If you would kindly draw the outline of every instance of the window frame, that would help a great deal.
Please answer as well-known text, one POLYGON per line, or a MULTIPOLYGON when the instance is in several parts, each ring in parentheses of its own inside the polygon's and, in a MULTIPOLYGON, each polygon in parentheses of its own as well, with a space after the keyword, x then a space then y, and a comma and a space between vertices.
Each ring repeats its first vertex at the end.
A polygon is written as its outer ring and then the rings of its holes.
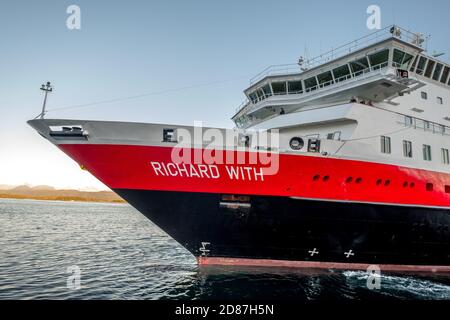
POLYGON ((407 140, 403 140, 403 153, 404 157, 409 158, 413 158, 413 155, 412 142, 407 140))
POLYGON ((391 146, 391 138, 387 136, 381 136, 381 141, 380 139, 381 145, 381 153, 386 154, 391 154, 392 151, 391 146))
POLYGON ((450 164, 450 156, 449 149, 445 148, 441 148, 441 159, 443 164, 448 165, 450 164))
POLYGON ((432 154, 431 145, 423 144, 423 148, 422 146, 423 152, 423 160, 426 161, 432 161, 432 154))

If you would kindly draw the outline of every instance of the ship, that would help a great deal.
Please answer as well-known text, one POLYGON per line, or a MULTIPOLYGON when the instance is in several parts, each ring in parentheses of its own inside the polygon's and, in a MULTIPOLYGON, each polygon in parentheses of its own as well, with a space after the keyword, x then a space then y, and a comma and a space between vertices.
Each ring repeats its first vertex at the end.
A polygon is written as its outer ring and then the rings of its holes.
POLYGON ((41 116, 28 122, 37 132, 124 199, 195 256, 200 266, 227 265, 362 270, 373 268, 388 272, 450 272, 450 66, 425 50, 426 36, 394 25, 377 31, 313 58, 301 57, 298 63, 268 67, 252 79, 244 92, 246 99, 233 114, 234 128, 211 128, 195 122, 192 126, 168 124, 45 118, 45 104, 41 116))

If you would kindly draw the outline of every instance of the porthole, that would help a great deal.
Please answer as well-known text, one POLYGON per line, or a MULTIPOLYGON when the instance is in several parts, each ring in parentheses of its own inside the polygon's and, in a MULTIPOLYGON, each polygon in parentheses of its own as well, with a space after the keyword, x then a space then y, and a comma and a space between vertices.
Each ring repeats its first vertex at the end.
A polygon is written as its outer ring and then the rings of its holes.
POLYGON ((320 175, 318 174, 313 177, 313 181, 317 181, 320 177, 320 175))
POLYGON ((291 149, 295 150, 299 150, 303 148, 304 144, 304 140, 302 138, 298 137, 292 137, 289 143, 291 149))
POLYGON ((377 179, 376 184, 377 185, 381 185, 382 183, 382 179, 377 179))
POLYGON ((433 184, 431 183, 426 183, 426 191, 433 191, 433 184))
POLYGON ((411 182, 409 186, 411 187, 409 188, 414 188, 415 184, 414 182, 411 182))
POLYGON ((329 176, 327 175, 323 177, 323 181, 325 182, 329 180, 329 176))
POLYGON ((347 183, 351 183, 353 180, 353 178, 352 177, 348 177, 345 182, 347 183))
POLYGON ((389 186, 390 184, 390 180, 386 180, 384 184, 385 186, 389 186))
POLYGON ((355 183, 359 184, 360 183, 362 182, 362 178, 358 177, 355 181, 355 183))
POLYGON ((405 188, 408 187, 408 183, 406 180, 403 184, 404 189, 405 188))

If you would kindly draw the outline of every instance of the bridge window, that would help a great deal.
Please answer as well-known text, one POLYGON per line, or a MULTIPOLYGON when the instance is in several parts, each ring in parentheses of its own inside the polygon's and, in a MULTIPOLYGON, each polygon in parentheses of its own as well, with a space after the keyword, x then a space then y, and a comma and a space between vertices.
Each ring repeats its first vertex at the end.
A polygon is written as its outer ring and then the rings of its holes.
POLYGON ((424 71, 427 60, 428 59, 424 57, 420 57, 417 67, 416 72, 417 74, 422 75, 424 71))
POLYGON ((445 84, 450 72, 450 67, 446 67, 448 66, 444 67, 444 70, 441 77, 440 82, 445 84))
POLYGON ((443 164, 448 164, 446 165, 450 164, 449 150, 445 148, 442 148, 441 151, 442 160, 443 164))
POLYGON ((301 81, 289 81, 288 84, 288 90, 289 94, 298 94, 303 92, 302 83, 301 81))
POLYGON ((440 77, 442 69, 443 69, 443 65, 439 63, 436 66, 436 67, 433 74, 433 80, 434 80, 438 81, 440 77))
POLYGON ((286 82, 274 82, 270 85, 272 85, 272 88, 274 95, 282 95, 286 94, 286 82))
POLYGON ((390 154, 391 152, 391 141, 390 137, 385 136, 381 136, 381 152, 386 154, 390 154))
POLYGON ((417 62, 419 56, 417 54, 416 57, 415 57, 410 69, 411 72, 414 72, 417 62))
POLYGON ((368 61, 366 57, 365 57, 358 60, 351 62, 350 63, 351 68, 353 73, 357 75, 359 75, 361 74, 363 70, 367 69, 369 66, 368 61))
POLYGON ((382 51, 369 55, 369 60, 372 67, 377 66, 384 63, 388 62, 389 56, 389 50, 387 49, 382 51))
POLYGON ((258 100, 258 98, 255 92, 253 92, 249 94, 249 97, 252 102, 252 103, 256 103, 258 100))
POLYGON ((350 73, 350 70, 348 65, 347 64, 340 67, 333 69, 333 74, 336 81, 337 82, 339 82, 345 80, 349 77, 350 73))
POLYGON ((394 49, 393 58, 393 66, 397 67, 404 68, 406 69, 408 65, 413 58, 414 57, 410 54, 409 54, 397 49, 394 49))
POLYGON ((269 84, 267 84, 263 86, 262 89, 264 93, 265 97, 269 97, 273 95, 272 94, 271 89, 269 84))
POLYGON ((307 92, 309 92, 317 89, 317 82, 316 77, 312 77, 305 80, 305 88, 307 92))
POLYGON ((333 78, 331 71, 328 71, 318 75, 317 77, 319 84, 320 85, 327 86, 331 84, 332 84, 333 78))
POLYGON ((423 148, 423 157, 425 161, 430 161, 432 160, 431 153, 431 146, 429 145, 425 145, 424 143, 423 148))
POLYGON ((443 104, 443 100, 442 97, 437 97, 437 103, 441 105, 443 104))
POLYGON ((413 153, 412 152, 412 145, 411 141, 408 141, 404 140, 403 143, 403 150, 404 156, 408 158, 412 158, 413 153))
POLYGON ((264 92, 263 93, 262 89, 258 89, 256 92, 259 102, 260 101, 265 99, 264 92))
POLYGON ((424 76, 430 78, 434 67, 436 63, 434 62, 436 61, 430 60, 429 61, 426 68, 424 76))

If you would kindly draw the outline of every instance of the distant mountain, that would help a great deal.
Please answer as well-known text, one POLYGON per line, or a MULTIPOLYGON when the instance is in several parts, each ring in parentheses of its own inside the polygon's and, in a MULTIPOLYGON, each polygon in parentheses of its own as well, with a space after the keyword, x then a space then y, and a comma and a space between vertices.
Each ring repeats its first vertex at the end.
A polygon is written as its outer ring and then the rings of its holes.
POLYGON ((79 201, 102 202, 126 202, 112 191, 100 191, 94 192, 74 190, 66 189, 68 190, 59 190, 49 186, 42 185, 33 187, 26 185, 18 186, 7 189, 0 189, 0 198, 30 199, 43 200, 79 201))
POLYGON ((40 185, 32 187, 33 190, 56 190, 55 188, 50 186, 44 185, 40 185))

